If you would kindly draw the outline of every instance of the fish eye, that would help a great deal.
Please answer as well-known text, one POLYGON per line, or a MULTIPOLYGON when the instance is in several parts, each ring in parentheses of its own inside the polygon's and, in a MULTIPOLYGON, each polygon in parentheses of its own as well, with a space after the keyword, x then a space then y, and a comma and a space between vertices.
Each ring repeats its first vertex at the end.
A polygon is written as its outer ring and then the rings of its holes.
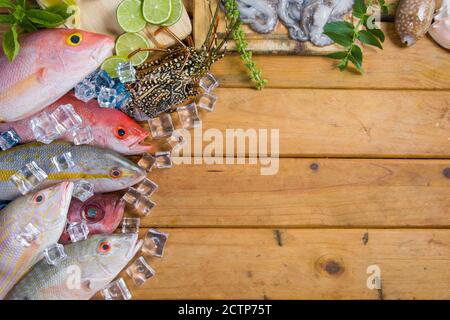
POLYGON ((101 241, 98 247, 98 252, 103 254, 106 253, 110 252, 112 247, 110 243, 107 241, 101 241))
POLYGON ((79 33, 72 33, 74 34, 70 34, 67 39, 67 43, 71 46, 77 46, 81 44, 82 40, 82 35, 79 33))
POLYGON ((45 199, 44 195, 40 194, 36 194, 33 199, 33 202, 37 204, 39 204, 43 203, 45 199))
POLYGON ((83 208, 82 213, 82 215, 85 220, 89 223, 96 223, 100 221, 105 218, 105 213, 103 209, 101 207, 94 204, 88 204, 83 208))
POLYGON ((113 178, 120 178, 122 175, 122 171, 117 168, 113 168, 110 173, 110 176, 113 178))
POLYGON ((115 136, 119 139, 125 139, 128 135, 128 133, 126 129, 122 127, 117 127, 114 132, 115 136))

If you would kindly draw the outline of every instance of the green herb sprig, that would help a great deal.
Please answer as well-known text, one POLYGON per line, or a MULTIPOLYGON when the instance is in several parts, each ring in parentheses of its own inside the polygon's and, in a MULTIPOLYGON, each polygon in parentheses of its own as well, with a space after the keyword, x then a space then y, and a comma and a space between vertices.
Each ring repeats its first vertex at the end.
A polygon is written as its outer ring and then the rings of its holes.
POLYGON ((73 13, 70 12, 68 5, 62 3, 43 9, 37 6, 28 5, 26 0, 17 0, 13 2, 12 0, 0 0, 0 8, 6 9, 7 13, 0 13, 0 24, 5 24, 9 25, 8 30, 4 33, 2 46, 5 54, 9 61, 13 61, 17 56, 20 50, 20 44, 18 39, 20 33, 32 32, 44 28, 54 28, 64 23, 73 13))
POLYGON ((373 0, 366 1, 362 0, 355 0, 352 12, 352 22, 342 21, 331 22, 326 24, 323 32, 335 42, 345 48, 345 50, 332 53, 326 56, 331 58, 340 60, 337 66, 343 72, 348 66, 350 61, 360 73, 364 73, 363 65, 363 54, 360 45, 357 43, 358 39, 361 44, 368 45, 383 49, 382 44, 386 38, 383 31, 376 27, 373 22, 373 17, 369 10, 369 8, 375 5, 379 6, 382 13, 385 14, 388 12, 389 5, 386 4, 384 0, 373 1, 373 0))
POLYGON ((262 90, 268 81, 263 78, 261 70, 257 67, 256 63, 253 59, 252 52, 248 50, 248 43, 244 31, 242 27, 242 22, 240 18, 240 13, 238 9, 236 0, 226 0, 224 5, 226 10, 226 16, 232 25, 237 24, 233 32, 232 31, 232 36, 236 44, 236 49, 240 55, 241 60, 243 60, 244 65, 248 70, 249 74, 249 78, 253 81, 257 90, 262 90))

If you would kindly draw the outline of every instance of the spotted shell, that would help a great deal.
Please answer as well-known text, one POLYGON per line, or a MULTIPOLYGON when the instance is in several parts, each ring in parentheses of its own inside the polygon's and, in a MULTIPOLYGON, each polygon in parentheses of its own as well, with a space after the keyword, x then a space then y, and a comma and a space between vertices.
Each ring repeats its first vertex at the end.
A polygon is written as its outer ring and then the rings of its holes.
POLYGON ((395 20, 395 28, 400 37, 402 43, 407 46, 411 46, 412 45, 427 32, 432 22, 433 16, 435 10, 436 4, 435 0, 400 0, 397 9, 395 20))

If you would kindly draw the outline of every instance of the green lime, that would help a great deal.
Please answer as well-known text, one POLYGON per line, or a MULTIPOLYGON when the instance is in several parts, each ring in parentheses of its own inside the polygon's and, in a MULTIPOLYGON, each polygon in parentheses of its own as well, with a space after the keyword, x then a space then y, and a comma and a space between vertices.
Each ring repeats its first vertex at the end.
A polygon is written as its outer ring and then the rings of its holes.
POLYGON ((183 8, 184 6, 182 0, 171 0, 172 10, 171 14, 168 20, 163 23, 162 22, 162 26, 171 26, 178 22, 181 18, 183 12, 183 8))
POLYGON ((116 16, 117 14, 117 20, 122 29, 128 32, 136 32, 140 31, 145 28, 147 23, 144 18, 142 14, 142 4, 140 0, 125 0, 118 6, 116 16))
POLYGON ((145 20, 153 24, 157 25, 161 24, 165 22, 170 18, 172 9, 172 4, 171 0, 144 0, 142 9, 145 20))
MULTIPOLYGON (((149 48, 149 43, 147 39, 141 35, 137 33, 125 33, 118 37, 115 48, 117 56, 128 57, 129 53, 130 54, 138 49, 149 48)), ((135 67, 146 61, 148 57, 150 52, 144 51, 138 53, 133 56, 130 60, 135 67)))
POLYGON ((116 69, 119 64, 119 63, 128 62, 127 58, 119 56, 111 56, 102 63, 101 69, 107 72, 111 78, 117 78, 118 76, 116 69))

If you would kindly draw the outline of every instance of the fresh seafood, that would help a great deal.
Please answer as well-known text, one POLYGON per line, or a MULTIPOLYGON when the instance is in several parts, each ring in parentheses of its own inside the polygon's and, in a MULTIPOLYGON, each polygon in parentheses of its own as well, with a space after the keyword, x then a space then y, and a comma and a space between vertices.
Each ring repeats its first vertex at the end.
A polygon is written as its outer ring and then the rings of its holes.
POLYGON ((37 263, 31 270, 11 291, 6 298, 12 300, 87 300, 91 298, 100 290, 110 283, 135 255, 140 248, 141 243, 138 239, 138 235, 133 233, 126 234, 96 235, 91 237, 84 241, 68 244, 64 248, 68 258, 55 265, 51 265, 42 260, 37 263))
MULTIPOLYGON (((272 32, 275 28, 278 22, 277 9, 278 0, 237 0, 236 2, 240 13, 240 17, 243 23, 247 24, 256 32, 264 34, 272 32)), ((223 9, 225 0, 220 1, 223 9)))
POLYGON ((14 121, 22 119, 36 113, 57 100, 73 88, 76 84, 93 71, 111 54, 114 47, 114 40, 108 36, 72 29, 45 29, 24 35, 20 38, 21 48, 20 53, 13 62, 9 62, 4 54, 0 55, 0 121, 14 121))
MULTIPOLYGON (((152 54, 151 59, 137 68, 137 81, 127 86, 132 95, 131 101, 125 106, 124 110, 131 116, 135 118, 142 118, 142 113, 151 118, 155 118, 158 114, 169 111, 177 105, 199 94, 197 87, 200 79, 205 75, 213 64, 224 56, 220 51, 223 47, 231 34, 237 28, 237 22, 229 27, 224 39, 219 43, 217 43, 216 30, 218 22, 218 11, 220 6, 217 6, 216 10, 209 28, 208 34, 202 46, 199 50, 193 46, 187 46, 177 38, 170 29, 166 28, 160 29, 177 39, 178 45, 167 50, 161 49, 157 49, 157 51, 163 51, 163 55, 158 57, 152 54)), ((132 56, 140 51, 151 51, 156 49, 140 49, 129 55, 132 56)))
POLYGON ((302 12, 303 4, 305 0, 280 0, 278 7, 278 15, 283 24, 287 27, 290 37, 293 39, 301 41, 308 41, 308 36, 300 27, 300 20, 302 16, 302 12))
POLYGON ((3 299, 7 293, 22 276, 40 259, 44 249, 49 246, 57 242, 66 224, 66 219, 73 189, 73 183, 67 182, 62 183, 41 191, 21 197, 12 202, 4 209, 0 213, 0 299, 3 299), (30 225, 40 231, 36 239, 31 242, 21 242, 26 240, 25 229, 30 225))
MULTIPOLYGON (((75 198, 73 198, 70 206, 67 220, 71 223, 86 220, 89 230, 89 234, 111 234, 119 225, 123 216, 125 207, 125 203, 118 194, 97 194, 83 202, 82 202, 75 198)), ((59 242, 65 244, 71 240, 66 230, 62 235, 59 242)))
POLYGON ((438 44, 447 49, 450 49, 450 0, 443 0, 441 7, 437 13, 434 17, 434 21, 429 30, 429 33, 431 36, 438 44))
POLYGON ((39 187, 44 188, 64 180, 70 180, 74 181, 82 179, 86 180, 93 184, 95 192, 102 193, 116 191, 127 188, 141 181, 145 176, 145 172, 134 163, 114 152, 109 150, 87 145, 75 146, 66 142, 53 142, 52 144, 46 145, 38 143, 32 143, 18 146, 0 153, 0 200, 11 200, 21 195, 15 185, 9 180, 10 176, 30 162, 34 161, 47 173, 48 177, 39 187), (52 158, 70 152, 75 165, 68 169, 59 172, 51 160, 52 158))
POLYGON ((431 25, 436 5, 435 0, 400 0, 399 5, 398 3, 395 19, 395 27, 402 43, 407 46, 411 46, 427 32, 431 25))
MULTIPOLYGON (((148 152, 153 148, 149 145, 141 145, 140 143, 149 136, 149 132, 145 130, 137 123, 122 112, 111 108, 100 108, 96 100, 92 100, 86 103, 77 99, 73 93, 69 93, 59 100, 45 109, 46 112, 53 112, 59 105, 71 104, 83 120, 83 125, 89 125, 93 130, 94 140, 91 144, 97 146, 108 148, 125 155, 136 155, 148 152)), ((29 124, 31 117, 15 122, 0 124, 0 133, 14 128, 23 143, 31 142, 35 140, 29 124)), ((62 139, 66 141, 73 141, 73 135, 67 134, 62 139)))

